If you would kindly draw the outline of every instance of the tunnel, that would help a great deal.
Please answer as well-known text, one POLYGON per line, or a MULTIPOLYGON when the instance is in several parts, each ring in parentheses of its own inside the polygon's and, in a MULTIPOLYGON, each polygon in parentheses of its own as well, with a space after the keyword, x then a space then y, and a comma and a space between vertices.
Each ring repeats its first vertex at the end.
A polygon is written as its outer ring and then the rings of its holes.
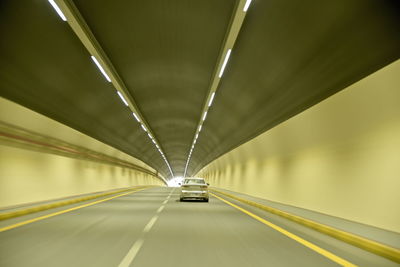
POLYGON ((0 6, 0 267, 38 266, 155 267, 316 266, 400 266, 400 2, 395 0, 120 0, 2 0, 0 6), (189 181, 203 182, 194 192, 185 190, 189 181), (201 195, 205 199, 182 199, 184 191, 193 197, 201 195))

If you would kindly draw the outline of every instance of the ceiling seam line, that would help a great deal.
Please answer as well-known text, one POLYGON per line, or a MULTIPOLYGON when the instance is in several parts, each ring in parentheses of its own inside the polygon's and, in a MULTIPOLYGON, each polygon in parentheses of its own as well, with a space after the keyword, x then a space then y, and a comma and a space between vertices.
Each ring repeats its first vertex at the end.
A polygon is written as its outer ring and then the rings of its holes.
MULTIPOLYGON (((81 42, 88 51, 91 56, 95 57, 100 64, 105 70, 106 74, 110 76, 110 81, 113 85, 114 89, 117 90, 118 94, 129 110, 139 118, 139 124, 144 126, 147 130, 146 132, 152 136, 155 144, 166 164, 171 174, 171 177, 174 177, 172 169, 163 151, 161 144, 157 139, 149 124, 140 111, 133 97, 132 97, 122 79, 114 67, 111 61, 104 51, 75 5, 71 0, 54 0, 62 11, 66 18, 67 22, 81 42)), ((164 181, 165 181, 164 177, 159 177, 164 181)))
POLYGON ((230 56, 232 50, 241 28, 249 7, 251 0, 238 0, 235 10, 232 17, 231 22, 226 32, 224 41, 221 52, 218 58, 216 66, 214 70, 213 77, 210 87, 207 94, 206 100, 203 105, 201 112, 199 121, 196 126, 196 130, 191 144, 190 149, 186 163, 183 177, 186 177, 187 171, 193 150, 199 136, 201 130, 205 121, 209 110, 214 100, 217 89, 230 56))

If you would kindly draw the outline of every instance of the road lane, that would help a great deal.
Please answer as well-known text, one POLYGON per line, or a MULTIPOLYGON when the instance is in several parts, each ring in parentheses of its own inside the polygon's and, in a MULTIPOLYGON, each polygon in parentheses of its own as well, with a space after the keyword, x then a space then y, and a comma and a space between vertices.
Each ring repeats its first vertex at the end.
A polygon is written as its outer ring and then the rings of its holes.
MULTIPOLYGON (((336 263, 215 198, 211 197, 209 203, 199 202, 179 202, 179 189, 157 187, 145 190, 33 223, 0 233, 0 267, 15 266, 112 266, 118 267, 172 266, 176 267, 187 266, 230 266, 339 266, 336 263)), ((241 204, 242 207, 270 220, 309 241, 321 242, 325 237, 318 233, 303 231, 292 222, 272 217, 266 213, 241 204)), ((331 242, 322 242, 326 250, 335 252, 335 246, 330 247, 331 242)), ((383 264, 377 266, 396 266, 383 264)), ((367 264, 361 266, 376 266, 367 264)), ((362 252, 358 257, 363 258, 362 252)))
POLYGON ((154 188, 125 196, 43 220, 0 233, 0 266, 117 266, 125 255, 125 250, 131 246, 142 233, 143 228, 154 215, 168 194, 169 189, 161 188, 154 188))
POLYGON ((339 265, 270 228, 246 216, 222 202, 211 196, 209 203, 199 202, 179 202, 178 190, 171 198, 171 202, 166 207, 151 231, 147 234, 141 249, 130 266, 189 266, 193 267, 202 266, 304 266, 339 266, 339 265))

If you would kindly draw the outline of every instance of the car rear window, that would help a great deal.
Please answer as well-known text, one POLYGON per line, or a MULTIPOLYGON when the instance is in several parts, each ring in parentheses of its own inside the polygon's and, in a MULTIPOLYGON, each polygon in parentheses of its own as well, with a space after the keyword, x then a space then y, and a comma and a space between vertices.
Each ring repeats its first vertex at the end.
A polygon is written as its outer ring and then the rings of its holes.
POLYGON ((188 185, 193 184, 205 184, 205 181, 202 179, 185 179, 184 182, 184 184, 188 185))

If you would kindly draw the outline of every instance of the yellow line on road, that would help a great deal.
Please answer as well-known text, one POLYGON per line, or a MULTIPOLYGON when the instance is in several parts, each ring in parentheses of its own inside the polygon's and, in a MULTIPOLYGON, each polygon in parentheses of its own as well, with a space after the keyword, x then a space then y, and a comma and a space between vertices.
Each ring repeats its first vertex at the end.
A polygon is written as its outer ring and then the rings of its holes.
POLYGON ((357 266, 353 264, 344 259, 341 258, 324 249, 319 247, 308 241, 296 235, 291 233, 284 229, 246 210, 220 197, 212 193, 209 193, 212 195, 227 204, 235 208, 251 217, 268 226, 290 238, 320 254, 340 265, 348 267, 353 267, 357 266))
POLYGON ((97 204, 103 202, 116 198, 130 194, 141 191, 146 189, 145 187, 144 189, 136 190, 125 193, 119 194, 118 195, 99 200, 89 203, 78 206, 64 210, 56 212, 41 216, 31 219, 17 223, 4 227, 0 228, 0 232, 2 232, 16 228, 25 225, 42 220, 55 216, 63 214, 72 211, 97 204))

